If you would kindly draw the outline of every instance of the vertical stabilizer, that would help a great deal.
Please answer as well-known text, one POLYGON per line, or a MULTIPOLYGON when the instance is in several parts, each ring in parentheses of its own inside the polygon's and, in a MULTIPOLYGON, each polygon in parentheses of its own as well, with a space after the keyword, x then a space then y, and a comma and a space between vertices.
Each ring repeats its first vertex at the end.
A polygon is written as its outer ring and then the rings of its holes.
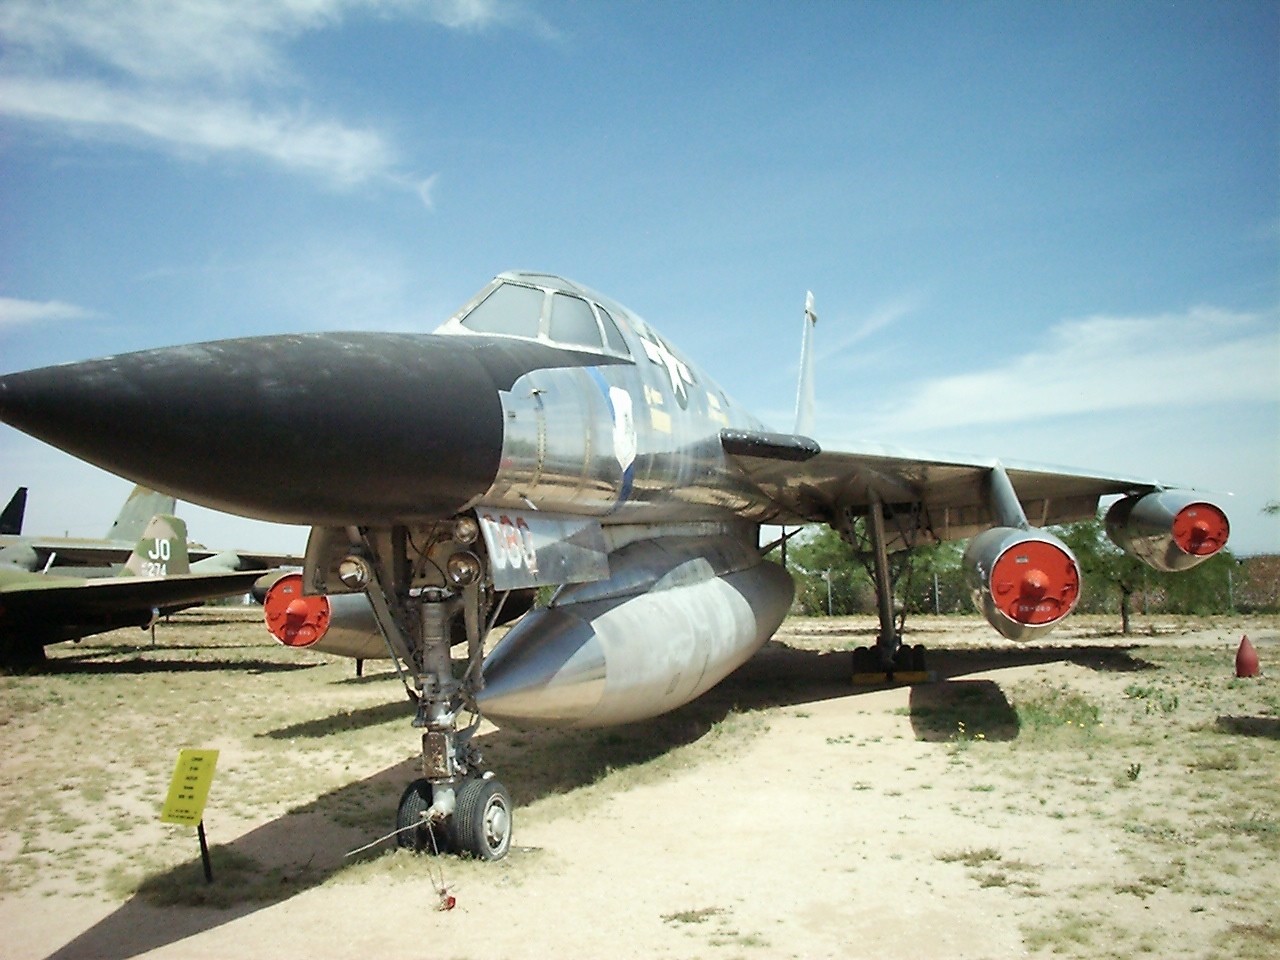
POLYGON ((140 538, 151 519, 157 515, 173 515, 176 505, 175 498, 150 489, 139 484, 133 488, 112 525, 106 533, 106 539, 129 542, 135 542, 140 538))
POLYGON ((814 309, 814 298, 812 292, 807 292, 806 298, 799 380, 797 392, 795 434, 809 436, 813 430, 814 413, 813 350, 814 329, 817 319, 814 309))
POLYGON ((135 576, 152 578, 186 574, 190 572, 187 543, 187 529, 184 521, 173 515, 157 515, 151 519, 121 572, 122 576, 135 576))
POLYGON ((21 535, 24 518, 28 487, 19 487, 9 502, 0 514, 0 535, 21 535))

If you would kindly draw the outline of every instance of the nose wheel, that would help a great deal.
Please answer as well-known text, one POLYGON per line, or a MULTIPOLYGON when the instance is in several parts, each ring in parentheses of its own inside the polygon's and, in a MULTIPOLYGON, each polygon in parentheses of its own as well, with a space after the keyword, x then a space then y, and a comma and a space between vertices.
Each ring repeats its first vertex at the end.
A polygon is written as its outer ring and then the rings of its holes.
POLYGON ((499 781, 492 778, 467 780, 459 790, 452 826, 452 834, 459 850, 477 859, 489 861, 499 860, 506 856, 510 848, 512 833, 511 801, 506 790, 499 781))
POLYGON ((444 823, 429 819, 428 814, 434 801, 434 790, 431 781, 421 778, 411 782, 402 794, 398 807, 396 825, 397 829, 396 838, 398 846, 418 853, 441 854, 453 852, 451 839, 444 823))
POLYGON ((442 819, 430 819, 435 792, 432 782, 424 777, 411 782, 402 795, 397 813, 397 841, 400 847, 422 853, 435 854, 456 853, 487 861, 496 861, 506 856, 510 849, 512 834, 512 807, 509 795, 500 781, 491 777, 466 779, 458 786, 453 814, 442 819))

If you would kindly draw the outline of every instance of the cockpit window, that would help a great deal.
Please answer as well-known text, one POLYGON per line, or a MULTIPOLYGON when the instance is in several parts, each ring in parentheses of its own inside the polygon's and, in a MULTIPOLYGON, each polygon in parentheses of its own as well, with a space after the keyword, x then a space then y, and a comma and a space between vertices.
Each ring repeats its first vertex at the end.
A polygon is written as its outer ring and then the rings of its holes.
POLYGON ((624 355, 629 353, 626 343, 613 318, 603 307, 597 304, 596 306, 603 326, 606 342, 610 350, 624 355))
POLYGON ((497 287, 460 322, 474 332, 510 335, 532 338, 538 337, 540 319, 545 295, 542 290, 508 283, 503 283, 497 287))
POLYGON ((591 347, 597 349, 602 347, 600 330, 593 312, 589 304, 580 298, 553 292, 549 336, 553 342, 591 347))
POLYGON ((477 304, 445 324, 439 332, 465 332, 519 337, 562 345, 568 348, 604 352, 631 359, 631 352, 618 321, 601 305, 563 289, 565 282, 557 278, 521 274, 516 281, 501 276, 477 304), (562 289, 551 289, 530 285, 526 282, 555 281, 562 289))

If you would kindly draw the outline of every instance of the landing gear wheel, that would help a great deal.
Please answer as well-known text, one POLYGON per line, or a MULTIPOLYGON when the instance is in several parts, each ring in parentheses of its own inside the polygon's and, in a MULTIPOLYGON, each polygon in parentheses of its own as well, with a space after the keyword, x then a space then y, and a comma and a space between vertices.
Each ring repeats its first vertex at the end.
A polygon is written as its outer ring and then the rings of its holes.
POLYGON ((491 862, 502 858, 509 852, 512 835, 512 806, 508 793, 497 779, 468 779, 458 790, 455 810, 452 821, 453 836, 458 852, 491 862))
POLYGON ((433 800, 433 788, 429 780, 420 778, 411 782, 402 794, 397 812, 397 843, 399 847, 433 854, 451 852, 452 846, 447 832, 442 824, 429 824, 421 815, 431 807, 433 800))

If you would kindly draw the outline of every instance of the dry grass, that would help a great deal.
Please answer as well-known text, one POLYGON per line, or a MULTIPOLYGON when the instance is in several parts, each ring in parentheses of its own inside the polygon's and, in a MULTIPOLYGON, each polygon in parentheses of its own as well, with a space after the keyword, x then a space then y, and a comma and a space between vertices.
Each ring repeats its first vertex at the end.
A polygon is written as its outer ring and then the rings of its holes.
MULTIPOLYGON (((205 610, 160 626, 155 647, 137 630, 52 648, 48 670, 0 679, 0 891, 220 907, 282 900, 317 885, 436 879, 433 861, 380 848, 350 859, 343 854, 391 830, 399 791, 415 774, 410 705, 390 671, 372 663, 361 680, 347 663, 271 645, 253 611, 205 610), (222 751, 205 820, 213 847, 214 885, 201 876, 194 831, 157 822, 178 749, 195 746, 222 751)), ((1272 914, 1280 853, 1280 686, 1270 677, 1238 682, 1223 670, 1223 643, 1180 642, 1187 630, 1167 618, 1127 642, 1078 624, 1067 646, 1015 649, 965 640, 985 629, 971 618, 961 621, 962 639, 933 654, 944 679, 912 691, 905 721, 940 776, 964 798, 958 813, 985 839, 937 843, 932 870, 960 871, 979 889, 1037 906, 1021 922, 1026 949, 1048 956, 1200 955, 1273 957, 1280 939, 1272 914), (1067 861, 1053 838, 1084 835, 1107 852, 1095 870, 1067 861), (1047 665, 1043 676, 996 682, 987 671, 1020 663, 1047 665)), ((524 824, 590 817, 608 798, 740 752, 782 720, 804 722, 804 703, 849 696, 846 649, 867 642, 874 626, 864 622, 792 621, 758 658, 706 698, 664 718, 616 730, 549 732, 502 730, 483 734, 486 756, 508 784, 524 824)), ((520 847, 498 865, 449 863, 450 882, 473 886, 535 884, 549 863, 546 852, 520 847)), ((703 903, 664 916, 667 925, 713 931, 710 946, 765 950, 769 941, 739 930, 728 908, 703 903)), ((883 791, 900 772, 859 767, 853 796, 883 791)), ((855 732, 826 738, 836 764, 879 738, 855 732)), ((956 635, 956 619, 924 621, 914 639, 956 635)), ((922 796, 896 787, 892 793, 906 808, 922 796)))

